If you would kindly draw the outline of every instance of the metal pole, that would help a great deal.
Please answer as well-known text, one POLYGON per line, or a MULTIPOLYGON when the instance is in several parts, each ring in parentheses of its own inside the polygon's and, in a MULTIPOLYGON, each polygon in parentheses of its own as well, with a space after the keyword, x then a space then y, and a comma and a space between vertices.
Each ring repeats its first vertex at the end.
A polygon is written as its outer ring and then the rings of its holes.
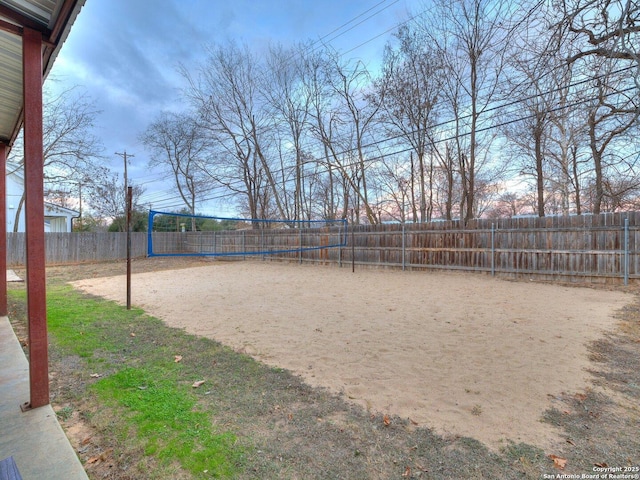
POLYGON ((625 217, 624 228, 624 286, 628 285, 629 275, 629 219, 625 217))
POLYGON ((299 226, 299 250, 298 254, 299 258, 299 264, 302 264, 302 248, 303 234, 302 229, 303 227, 302 222, 299 226))
POLYGON ((338 264, 341 269, 342 265, 342 223, 338 228, 338 239, 339 243, 338 250, 338 264))
POLYGON ((355 210, 351 209, 352 224, 351 228, 351 232, 352 242, 351 240, 352 248, 352 273, 356 272, 355 271, 355 237, 354 230, 355 226, 354 219, 354 211, 355 210))
POLYGON ((403 221, 402 226, 402 270, 405 271, 405 224, 403 221))
POLYGON ((127 283, 126 302, 126 306, 127 310, 131 310, 131 223, 132 201, 132 187, 128 186, 127 189, 127 215, 126 219, 127 225, 127 264, 126 271, 127 283))
POLYGON ((492 223, 491 236, 491 275, 495 277, 495 223, 492 223))

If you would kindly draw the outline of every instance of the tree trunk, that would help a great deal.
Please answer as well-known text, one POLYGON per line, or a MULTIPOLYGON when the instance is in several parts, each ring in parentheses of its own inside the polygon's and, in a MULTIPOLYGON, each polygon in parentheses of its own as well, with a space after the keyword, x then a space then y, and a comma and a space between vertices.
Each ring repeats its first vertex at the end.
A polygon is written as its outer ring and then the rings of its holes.
POLYGON ((595 180, 595 196, 593 204, 592 214, 601 214, 601 207, 604 196, 602 161, 602 151, 597 146, 597 141, 595 128, 597 123, 596 118, 596 110, 592 110, 589 114, 588 121, 588 125, 590 145, 594 166, 595 180))
POLYGON ((542 140, 544 130, 542 124, 542 122, 539 111, 536 115, 536 124, 534 128, 535 157, 536 169, 537 200, 538 217, 545 217, 544 178, 542 140))

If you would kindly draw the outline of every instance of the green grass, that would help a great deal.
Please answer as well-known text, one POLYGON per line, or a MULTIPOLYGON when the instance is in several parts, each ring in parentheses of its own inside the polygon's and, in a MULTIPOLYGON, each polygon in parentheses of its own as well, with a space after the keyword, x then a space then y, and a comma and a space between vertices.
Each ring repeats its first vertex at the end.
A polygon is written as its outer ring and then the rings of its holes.
POLYGON ((193 395, 184 393, 185 386, 180 387, 176 374, 163 369, 154 371, 154 368, 124 368, 118 372, 96 383, 94 389, 102 400, 123 406, 130 411, 129 419, 137 433, 145 442, 145 454, 156 456, 163 461, 170 462, 178 460, 183 467, 194 474, 205 472, 226 477, 231 476, 234 472, 233 460, 237 455, 235 444, 236 438, 232 433, 214 433, 208 413, 195 410, 197 401, 193 395))
MULTIPOLYGON (((136 436, 143 447, 146 455, 155 457, 162 465, 173 465, 177 463, 196 478, 231 478, 241 470, 243 447, 239 446, 234 432, 218 431, 210 412, 199 410, 197 395, 192 387, 192 372, 186 372, 181 363, 174 362, 174 352, 157 339, 144 337, 146 332, 155 331, 162 322, 135 309, 129 311, 113 302, 84 296, 67 286, 50 287, 47 294, 48 309, 47 314, 50 339, 64 355, 77 355, 103 376, 89 387, 89 392, 97 396, 99 402, 112 410, 118 421, 114 423, 122 438, 136 436)), ((15 290, 8 292, 16 301, 24 298, 24 291, 15 290)))

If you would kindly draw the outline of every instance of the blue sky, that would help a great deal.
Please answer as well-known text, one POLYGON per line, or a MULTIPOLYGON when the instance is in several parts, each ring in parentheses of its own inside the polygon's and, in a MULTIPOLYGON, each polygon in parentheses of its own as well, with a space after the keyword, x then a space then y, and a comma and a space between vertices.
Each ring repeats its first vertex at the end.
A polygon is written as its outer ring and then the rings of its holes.
POLYGON ((386 32, 406 19, 409 11, 424 3, 419 0, 231 0, 87 0, 52 70, 56 88, 82 86, 103 113, 98 117, 95 134, 101 138, 105 147, 106 162, 117 172, 123 172, 122 159, 114 154, 125 151, 135 155, 128 170, 132 181, 144 185, 149 195, 157 199, 171 194, 161 172, 150 172, 147 167, 148 157, 138 139, 139 135, 161 110, 179 109, 179 92, 183 84, 176 67, 180 63, 195 67, 203 58, 205 45, 232 39, 258 49, 271 41, 289 45, 300 41, 323 39, 337 49, 370 64, 380 61, 384 44, 391 35, 386 32))

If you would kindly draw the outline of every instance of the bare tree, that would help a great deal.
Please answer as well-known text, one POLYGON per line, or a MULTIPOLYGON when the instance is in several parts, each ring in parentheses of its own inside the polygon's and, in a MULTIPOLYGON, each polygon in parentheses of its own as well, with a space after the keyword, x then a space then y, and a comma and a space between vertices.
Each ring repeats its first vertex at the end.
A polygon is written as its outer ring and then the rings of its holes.
MULTIPOLYGON (((382 77, 377 83, 378 102, 382 105, 383 121, 387 127, 386 134, 397 140, 397 145, 410 148, 412 164, 410 185, 417 184, 418 191, 420 222, 430 221, 434 206, 434 187, 433 182, 435 171, 434 156, 429 154, 428 150, 432 145, 433 127, 437 119, 435 108, 439 99, 444 72, 443 62, 438 53, 429 47, 429 43, 421 31, 407 26, 401 26, 396 35, 399 45, 394 49, 389 43, 386 47, 382 77), (417 161, 417 168, 413 168, 413 155, 417 161)), ((419 221, 415 215, 413 221, 419 221)))
POLYGON ((293 156, 294 183, 292 213, 285 203, 286 217, 298 220, 310 217, 310 210, 305 199, 308 195, 305 170, 307 155, 304 150, 303 144, 305 134, 309 127, 309 121, 313 90, 306 87, 303 77, 306 72, 304 66, 304 45, 294 49, 287 49, 277 46, 272 46, 267 57, 265 71, 261 85, 261 90, 272 113, 272 130, 279 133, 278 140, 280 163, 282 197, 287 198, 286 172, 290 169, 290 157, 293 156))
POLYGON ((582 48, 577 52, 567 57, 567 61, 571 63, 587 57, 596 57, 629 61, 631 66, 635 66, 635 80, 636 88, 640 89, 640 4, 634 0, 561 0, 559 4, 561 11, 562 19, 558 24, 561 37, 568 34, 582 40, 582 48))
MULTIPOLYGON (((91 132, 95 124, 95 120, 99 113, 91 99, 87 97, 79 87, 74 87, 55 94, 49 89, 45 89, 45 101, 43 107, 43 162, 45 187, 49 190, 61 190, 60 183, 81 182, 87 173, 99 171, 98 161, 101 157, 103 147, 101 141, 91 132)), ((12 163, 22 166, 23 160, 22 138, 20 137, 12 149, 11 156, 12 163)), ((17 229, 24 201, 24 192, 16 210, 15 228, 17 229)), ((99 180, 99 175, 91 177, 99 180)))
MULTIPOLYGON (((96 217, 104 219, 109 219, 113 222, 120 218, 122 220, 126 214, 126 207, 128 202, 124 186, 124 179, 120 180, 118 174, 114 174, 109 176, 100 183, 95 183, 89 186, 89 201, 91 209, 96 217)), ((132 211, 140 211, 143 207, 139 200, 146 190, 140 186, 132 186, 132 211)), ((119 231, 126 231, 126 226, 125 221, 115 222, 119 231)))
MULTIPOLYGON (((373 85, 370 73, 362 62, 358 61, 345 62, 334 52, 328 56, 327 68, 330 70, 326 76, 328 85, 333 92, 335 116, 329 126, 339 128, 339 145, 334 138, 329 146, 332 153, 333 164, 340 172, 349 185, 354 196, 354 208, 358 222, 362 208, 368 223, 375 224, 380 222, 374 209, 368 182, 367 141, 370 131, 373 127, 380 105, 372 102, 368 90, 373 85)), ((331 138, 325 129, 322 133, 324 143, 328 144, 331 138)), ((328 126, 325 120, 324 127, 328 126)))
POLYGON ((261 76, 258 72, 263 65, 248 49, 230 42, 223 45, 213 46, 208 49, 208 58, 195 77, 184 65, 181 70, 189 85, 186 94, 198 112, 201 123, 218 147, 217 163, 207 166, 207 171, 214 180, 245 197, 248 213, 253 218, 263 218, 270 213, 270 203, 275 202, 277 212, 283 218, 287 217, 284 203, 273 170, 269 155, 271 127, 271 116, 264 104, 264 98, 260 90, 261 76))
MULTIPOLYGON (((640 91, 640 6, 635 0, 562 0, 557 2, 556 39, 559 51, 564 45, 571 44, 574 50, 561 56, 576 72, 591 81, 582 88, 579 95, 586 104, 583 120, 591 158, 591 170, 593 175, 587 189, 583 189, 591 210, 596 214, 611 203, 606 198, 620 197, 620 192, 609 191, 615 185, 624 185, 622 191, 633 191, 628 187, 636 183, 635 165, 627 161, 625 142, 616 147, 616 142, 623 138, 634 138, 631 132, 638 127, 638 105, 637 98, 640 91)), ((577 210, 581 212, 580 195, 576 194, 577 210)), ((578 150, 574 148, 571 152, 574 159, 579 156, 578 150)), ((578 187, 577 179, 575 174, 572 181, 578 187)))
POLYGON ((339 129, 339 117, 333 107, 335 95, 335 91, 330 88, 329 78, 332 73, 324 50, 311 51, 303 56, 303 69, 302 80, 306 89, 310 94, 310 108, 309 131, 310 139, 319 144, 316 160, 326 171, 327 179, 320 182, 320 192, 318 197, 323 203, 320 209, 324 218, 331 220, 335 219, 340 212, 342 218, 346 220, 349 207, 349 184, 336 166, 337 151, 338 147, 334 148, 334 142, 337 138, 339 129))
MULTIPOLYGON (((196 205, 201 196, 211 188, 202 166, 205 161, 209 144, 202 128, 191 115, 163 112, 158 117, 145 131, 141 136, 141 140, 151 153, 150 167, 158 167, 170 174, 181 198, 189 212, 193 215, 196 213, 196 205)), ((193 230, 195 230, 195 218, 192 218, 193 230)))
MULTIPOLYGON (((634 164, 627 170, 621 161, 622 157, 616 154, 615 142, 638 134, 638 120, 640 113, 640 100, 635 89, 624 88, 624 83, 620 84, 616 77, 616 72, 612 72, 610 63, 607 59, 600 70, 601 74, 596 76, 593 86, 594 99, 589 102, 587 109, 587 121, 589 145, 593 162, 595 194, 593 198, 592 209, 593 213, 600 214, 605 195, 615 193, 606 191, 608 171, 614 168, 618 176, 622 170, 628 176, 633 170, 634 164)), ((640 184, 637 178, 634 183, 640 184)), ((624 145, 619 148, 625 149, 624 145)))
POLYGON ((465 223, 478 215, 477 195, 480 187, 477 183, 479 174, 487 165, 492 137, 483 134, 491 124, 493 118, 485 113, 497 99, 499 82, 504 68, 509 35, 511 10, 507 1, 471 0, 437 0, 432 17, 423 27, 433 43, 440 51, 447 64, 447 73, 445 78, 444 93, 449 104, 449 113, 454 119, 454 133, 462 190, 460 213, 465 223))

